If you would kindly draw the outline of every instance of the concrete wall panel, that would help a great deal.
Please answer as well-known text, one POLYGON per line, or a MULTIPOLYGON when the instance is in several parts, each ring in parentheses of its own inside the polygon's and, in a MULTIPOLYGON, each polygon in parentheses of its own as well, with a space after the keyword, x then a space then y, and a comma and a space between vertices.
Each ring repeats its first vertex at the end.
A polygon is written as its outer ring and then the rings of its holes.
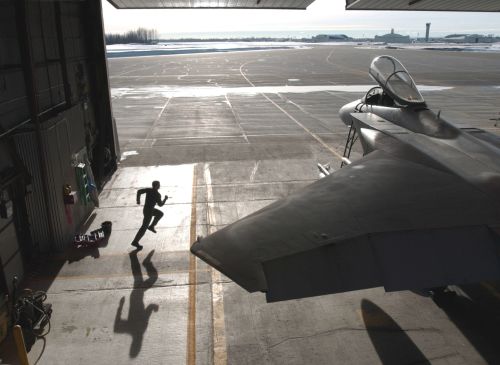
POLYGON ((65 97, 64 92, 64 87, 63 83, 62 72, 60 63, 56 63, 50 64, 48 66, 49 82, 51 91, 51 102, 53 106, 64 102, 65 97))
POLYGON ((15 11, 12 2, 8 2, 2 1, 0 4, 0 37, 15 37, 17 31, 15 25, 15 11), (11 25, 14 24, 14 27, 11 25))
POLYGON ((7 102, 0 104, 0 130, 7 131, 17 126, 20 122, 25 121, 29 119, 29 108, 28 103, 26 97, 20 97, 22 98, 12 99, 7 102))
POLYGON ((8 66, 17 65, 21 65, 21 59, 19 51, 18 41, 17 37, 5 37, 0 32, 0 49, 2 49, 2 52, 0 52, 0 67, 10 65, 8 66))
POLYGON ((22 70, 20 51, 18 42, 16 22, 14 7, 12 2, 2 2, 0 5, 0 108, 0 132, 11 129, 18 123, 27 119, 29 114, 25 92, 24 77, 22 70))
POLYGON ((8 102, 14 99, 20 98, 25 96, 25 92, 24 77, 21 69, 17 68, 0 74, 0 103, 8 102))
POLYGON ((42 111, 49 109, 52 105, 50 91, 50 84, 47 70, 47 66, 41 66, 36 68, 35 73, 35 77, 37 88, 37 98, 38 102, 39 110, 42 111))

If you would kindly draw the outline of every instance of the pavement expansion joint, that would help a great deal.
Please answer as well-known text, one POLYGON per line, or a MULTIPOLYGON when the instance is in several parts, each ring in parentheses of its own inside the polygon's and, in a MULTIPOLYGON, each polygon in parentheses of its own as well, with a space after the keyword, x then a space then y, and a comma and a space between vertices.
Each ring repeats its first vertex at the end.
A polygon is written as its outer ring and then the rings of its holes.
MULTIPOLYGON (((271 181, 263 181, 245 182, 223 183, 214 183, 210 186, 215 187, 233 187, 250 186, 269 185, 295 183, 312 182, 317 180, 309 179, 300 180, 296 179, 289 179, 291 180, 271 181)), ((206 186, 205 184, 201 184, 196 186, 198 188, 205 188, 206 186)))
MULTIPOLYGON (((45 262, 54 262, 67 261, 72 259, 71 255, 60 254, 62 255, 52 255, 45 259, 45 262)), ((117 252, 105 253, 99 252, 99 259, 106 257, 127 256, 136 249, 131 251, 121 252, 117 252)), ((161 254, 165 254, 169 255, 176 254, 186 254, 189 253, 185 250, 178 250, 174 251, 170 250, 161 250, 154 249, 157 256, 161 254)), ((128 231, 137 231, 137 227, 132 229, 126 229, 114 230, 117 231, 123 232, 128 231)), ((36 279, 40 275, 33 275, 33 278, 36 279)), ((127 249, 132 249, 132 246, 127 246, 127 249)), ((74 262, 68 262, 69 266, 74 262)), ((60 278, 65 276, 59 276, 56 278, 60 278)), ((101 246, 97 248, 102 248, 101 246)), ((187 272, 187 270, 182 272, 187 272)))
MULTIPOLYGON (((99 209, 139 209, 137 210, 141 209, 140 207, 128 205, 121 205, 123 206, 118 205, 115 205, 111 206, 103 206, 100 208, 99 209)), ((185 202, 183 203, 168 203, 169 206, 178 205, 191 206, 191 203, 189 202, 185 202)), ((119 229, 122 230, 124 229, 119 229)))
POLYGON ((368 330, 371 332, 396 333, 420 332, 431 333, 440 333, 441 331, 435 328, 423 328, 407 329, 384 327, 379 327, 371 328, 367 329, 366 327, 339 327, 339 328, 323 331, 307 335, 299 336, 294 336, 288 337, 276 343, 269 345, 267 349, 272 349, 290 341, 301 340, 318 337, 325 336, 340 332, 357 332, 355 331, 365 332, 368 330))
MULTIPOLYGON (((460 355, 458 352, 455 352, 447 354, 440 356, 432 357, 428 357, 425 361, 425 363, 434 363, 434 362, 438 363, 439 360, 443 360, 448 359, 460 357, 460 355)), ((423 360, 422 362, 418 362, 420 363, 424 363, 423 360)))
POLYGON ((70 293, 85 293, 115 291, 121 291, 142 290, 144 291, 153 289, 172 288, 179 288, 196 286, 201 285, 209 285, 212 283, 208 281, 199 281, 196 283, 184 283, 180 284, 174 283, 170 285, 154 285, 150 287, 146 286, 141 286, 135 287, 133 286, 117 288, 118 287, 110 288, 78 289, 65 289, 60 292, 48 293, 49 296, 64 295, 70 293))
MULTIPOLYGON (((93 275, 61 275, 54 279, 57 280, 79 280, 83 279, 88 280, 117 278, 121 278, 140 277, 129 274, 121 273, 119 274, 93 275)), ((205 273, 210 272, 210 269, 189 270, 187 269, 185 270, 179 270, 159 271, 157 275, 162 276, 176 274, 186 274, 192 272, 196 272, 205 273)), ((43 277, 39 277, 37 278, 33 278, 33 280, 43 280, 43 277)))
POLYGON ((254 198, 256 199, 252 199, 238 200, 239 199, 233 200, 221 200, 223 199, 218 200, 213 203, 209 203, 212 204, 231 203, 240 203, 259 202, 263 202, 267 201, 271 202, 276 200, 276 198, 254 198))

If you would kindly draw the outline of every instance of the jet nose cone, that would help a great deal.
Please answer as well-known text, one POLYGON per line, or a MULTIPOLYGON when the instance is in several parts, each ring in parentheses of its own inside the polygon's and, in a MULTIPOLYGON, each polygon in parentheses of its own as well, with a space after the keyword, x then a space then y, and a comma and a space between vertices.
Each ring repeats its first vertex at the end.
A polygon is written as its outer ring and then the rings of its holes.
POLYGON ((343 106, 339 111, 339 115, 344 124, 349 125, 351 124, 351 118, 350 114, 356 111, 356 107, 361 103, 361 100, 357 100, 343 106))

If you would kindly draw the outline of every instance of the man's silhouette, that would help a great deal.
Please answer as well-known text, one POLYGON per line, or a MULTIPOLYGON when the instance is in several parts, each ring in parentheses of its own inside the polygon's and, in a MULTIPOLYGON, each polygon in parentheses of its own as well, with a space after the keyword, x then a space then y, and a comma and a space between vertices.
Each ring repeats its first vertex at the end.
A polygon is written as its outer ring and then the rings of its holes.
POLYGON ((146 198, 143 210, 144 219, 141 227, 140 228, 131 244, 133 246, 140 250, 144 247, 138 243, 142 237, 143 237, 147 229, 155 233, 156 233, 155 227, 159 220, 163 217, 163 213, 159 210, 155 208, 156 203, 160 207, 164 205, 168 197, 166 194, 163 200, 161 200, 161 196, 158 191, 160 187, 160 181, 153 181, 152 188, 147 188, 141 189, 137 191, 137 204, 140 205, 140 197, 142 194, 146 194, 146 198), (153 222, 150 224, 152 216, 154 217, 153 222))
POLYGON ((137 250, 129 253, 134 281, 133 289, 130 296, 130 302, 128 315, 128 319, 122 319, 122 314, 125 301, 125 297, 121 297, 115 318, 114 329, 114 333, 129 333, 132 337, 132 341, 129 354, 131 358, 137 357, 141 349, 144 336, 148 326, 150 318, 153 312, 157 312, 159 308, 158 304, 152 303, 145 307, 144 299, 145 291, 151 288, 158 279, 158 273, 151 260, 155 251, 153 249, 142 262, 147 272, 148 278, 144 280, 140 264, 137 255, 137 250))

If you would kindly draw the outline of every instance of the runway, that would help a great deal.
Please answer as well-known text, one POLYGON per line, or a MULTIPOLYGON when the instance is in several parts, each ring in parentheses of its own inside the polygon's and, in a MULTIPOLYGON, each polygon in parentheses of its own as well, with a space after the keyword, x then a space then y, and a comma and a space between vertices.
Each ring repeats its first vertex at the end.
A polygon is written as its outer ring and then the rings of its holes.
MULTIPOLYGON (((74 364, 94 363, 183 364, 452 364, 500 364, 500 320, 498 283, 486 283, 455 288, 459 295, 447 300, 436 300, 411 292, 387 293, 381 288, 268 304, 263 293, 250 294, 188 253, 196 235, 207 235, 318 179, 317 163, 330 163, 333 169, 339 169, 347 132, 337 113, 341 106, 362 96, 374 83, 367 74, 371 60, 382 53, 395 56, 408 68, 431 108, 441 110, 441 117, 462 126, 482 128, 500 135, 500 54, 488 53, 365 49, 354 46, 319 46, 297 49, 108 59, 109 79, 122 156, 120 168, 101 195, 101 204, 94 225, 104 220, 113 220, 113 233, 107 247, 100 249, 98 261, 87 257, 63 268, 49 291, 49 298, 62 306, 70 292, 78 306, 77 294, 96 314, 95 318, 61 318, 53 329, 66 350, 62 354, 47 348, 43 359, 57 365, 66 354, 74 364), (137 255, 141 262, 150 255, 156 271, 151 285, 138 283, 135 262, 129 244, 141 222, 141 208, 135 204, 135 191, 155 178, 162 182, 161 193, 172 197, 162 209, 165 214, 156 235, 148 233, 142 241, 145 249, 137 255), (92 328, 87 333, 67 330, 65 320, 77 328, 92 328), (157 308, 145 317, 144 308, 157 308), (98 354, 98 359, 85 355, 88 351, 98 354)), ((355 160, 361 157, 358 145, 351 156, 355 160)))

